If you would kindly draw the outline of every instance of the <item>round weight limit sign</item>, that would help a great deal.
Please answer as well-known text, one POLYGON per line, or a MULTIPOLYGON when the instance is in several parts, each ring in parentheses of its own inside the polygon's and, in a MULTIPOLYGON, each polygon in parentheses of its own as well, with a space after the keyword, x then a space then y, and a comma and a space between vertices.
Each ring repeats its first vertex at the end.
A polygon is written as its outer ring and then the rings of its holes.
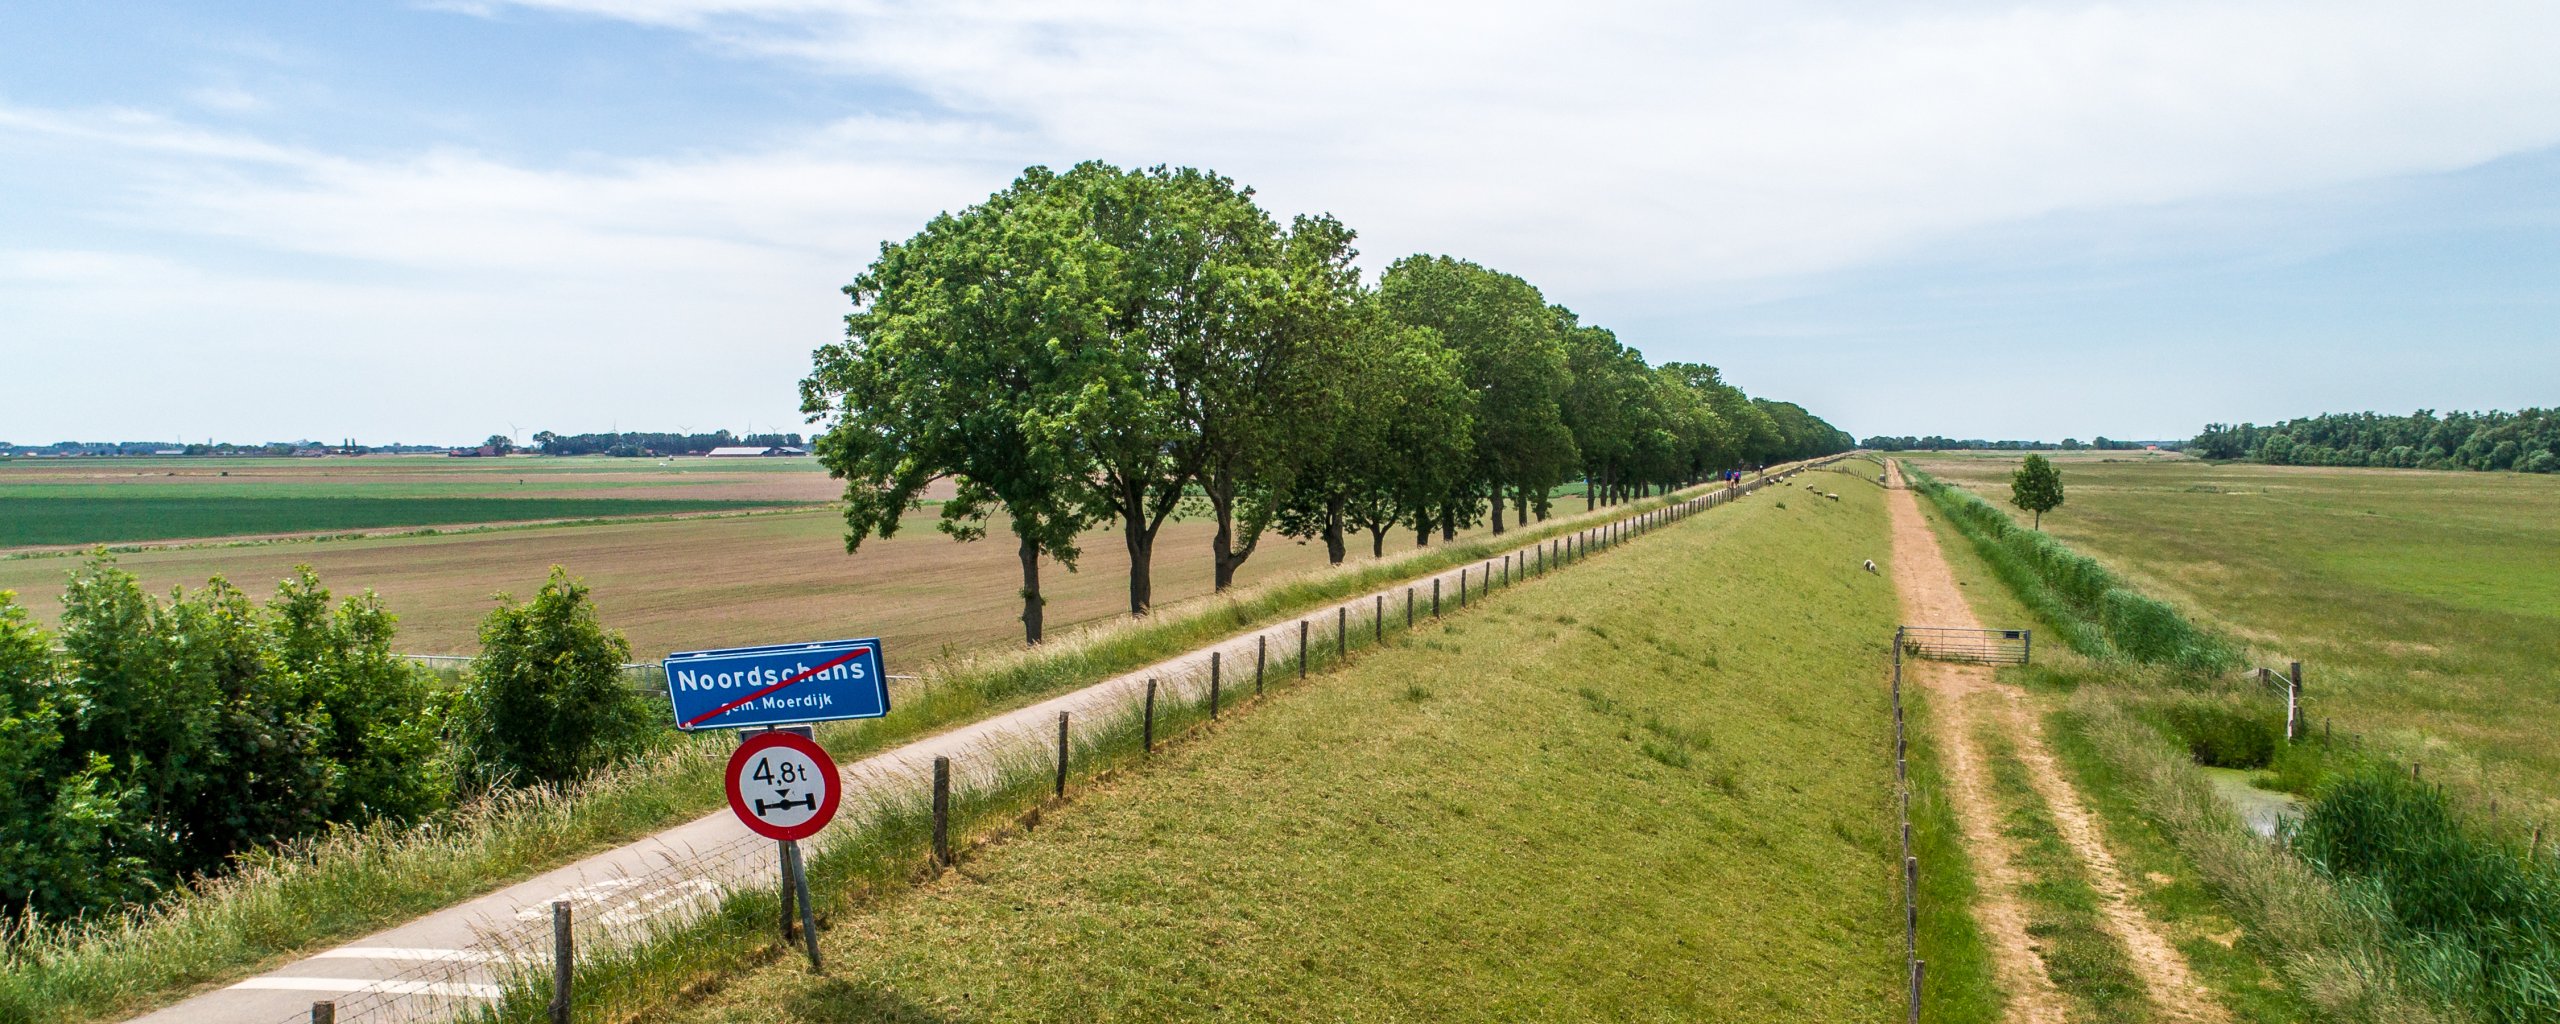
POLYGON ((769 839, 791 841, 807 838, 822 829, 835 814, 842 794, 836 764, 815 741, 789 732, 768 732, 748 737, 730 757, 727 774, 727 793, 732 810, 750 830, 769 839))

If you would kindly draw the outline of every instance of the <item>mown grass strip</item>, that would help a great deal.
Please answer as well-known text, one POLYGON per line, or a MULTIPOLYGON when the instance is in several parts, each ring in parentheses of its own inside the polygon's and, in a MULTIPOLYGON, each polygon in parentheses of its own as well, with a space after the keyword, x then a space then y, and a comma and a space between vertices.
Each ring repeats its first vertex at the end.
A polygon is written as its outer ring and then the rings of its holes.
MULTIPOLYGON (((439 908, 713 810, 724 800, 718 777, 723 740, 688 739, 570 789, 511 792, 414 827, 349 830, 244 859, 236 871, 200 882, 150 909, 108 918, 57 924, 15 923, 0 970, 0 1020, 58 1022, 115 1019, 166 1002, 194 986, 234 979, 347 938, 439 908)), ((1219 599, 1195 611, 1086 630, 1030 651, 962 657, 932 669, 934 688, 881 720, 824 728, 821 739, 845 761, 1115 676, 1327 603, 1664 507, 1703 493, 1703 489, 1627 502, 1594 516, 1563 518, 1472 543, 1437 547, 1389 562, 1303 577, 1219 599)))

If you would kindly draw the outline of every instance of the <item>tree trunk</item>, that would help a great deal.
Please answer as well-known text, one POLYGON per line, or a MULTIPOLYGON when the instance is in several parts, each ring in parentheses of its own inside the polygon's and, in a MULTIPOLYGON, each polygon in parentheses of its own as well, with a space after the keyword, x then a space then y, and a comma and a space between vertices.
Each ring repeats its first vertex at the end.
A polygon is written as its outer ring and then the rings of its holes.
POLYGON ((1501 485, 1496 482, 1490 485, 1490 514, 1491 534, 1498 536, 1505 532, 1504 504, 1501 485))
POLYGON ((1386 529, 1381 527, 1369 531, 1372 538, 1373 559, 1382 558, 1384 541, 1386 534, 1386 529))
POLYGON ((1124 515, 1124 539, 1130 559, 1129 572, 1129 602, 1131 615, 1145 615, 1151 606, 1151 559, 1154 534, 1146 528, 1141 513, 1133 508, 1132 512, 1124 515))
POLYGON ((1596 506, 1596 493, 1592 474, 1586 472, 1584 481, 1585 485, 1586 512, 1593 510, 1596 506))
POLYGON ((1328 497, 1326 519, 1323 533, 1330 564, 1339 565, 1345 560, 1346 552, 1344 517, 1346 497, 1338 493, 1328 497))
POLYGON ((1217 525, 1213 538, 1213 591, 1222 592, 1232 584, 1234 572, 1242 560, 1234 556, 1231 549, 1233 535, 1232 518, 1229 512, 1221 508, 1217 514, 1217 525))
POLYGON ((1038 562, 1039 550, 1030 537, 1018 534, 1018 547, 1023 581, 1020 595, 1023 601, 1023 611, 1021 617, 1025 630, 1026 643, 1032 645, 1041 644, 1043 637, 1043 613, 1044 599, 1041 593, 1038 562))
POLYGON ((1524 483, 1516 490, 1516 522, 1525 529, 1530 524, 1530 490, 1524 483))
POLYGON ((1454 504, 1445 504, 1442 509, 1440 515, 1440 528, 1441 536, 1444 542, 1454 542, 1456 527, 1454 509, 1454 504))

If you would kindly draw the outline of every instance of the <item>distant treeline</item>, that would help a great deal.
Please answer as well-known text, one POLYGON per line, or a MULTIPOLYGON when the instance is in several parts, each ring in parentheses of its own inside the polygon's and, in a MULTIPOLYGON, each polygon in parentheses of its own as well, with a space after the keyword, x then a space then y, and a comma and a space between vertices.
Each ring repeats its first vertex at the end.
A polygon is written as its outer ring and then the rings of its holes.
POLYGON ((2142 450, 2149 446, 2172 447, 2159 442, 2113 440, 2101 436, 2086 444, 2075 438, 2065 438, 2060 442, 2017 440, 1956 439, 1936 435, 1922 436, 1873 436, 1860 441, 1860 447, 1880 451, 1978 450, 2063 451, 2094 450, 2142 450))
POLYGON ((689 434, 645 432, 599 433, 564 435, 546 431, 533 435, 536 448, 546 455, 574 455, 601 454, 624 457, 662 455, 697 454, 719 447, 741 446, 758 447, 804 447, 804 437, 798 433, 778 434, 774 433, 735 435, 724 429, 715 432, 689 434))
POLYGON ((2440 415, 2426 409, 2401 417, 2374 413, 2328 414, 2279 422, 2273 426, 2210 424, 2185 447, 2189 452, 2212 459, 2246 459, 2277 465, 2356 466, 2560 473, 2560 409, 2527 408, 2520 411, 2451 412, 2440 415))

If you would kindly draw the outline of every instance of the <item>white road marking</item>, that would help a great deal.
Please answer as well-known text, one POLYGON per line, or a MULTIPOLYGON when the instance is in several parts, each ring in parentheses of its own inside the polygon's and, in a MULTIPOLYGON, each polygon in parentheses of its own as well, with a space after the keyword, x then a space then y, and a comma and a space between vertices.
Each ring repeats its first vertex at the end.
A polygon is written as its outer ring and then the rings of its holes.
POLYGON ((349 993, 369 991, 408 995, 438 995, 496 999, 503 993, 499 985, 479 983, 401 981, 378 981, 366 979, 272 976, 263 976, 245 980, 230 987, 234 989, 281 990, 349 993))
POLYGON ((373 960, 494 962, 501 959, 500 953, 478 950, 396 947, 343 947, 314 954, 313 959, 369 959, 373 960))

